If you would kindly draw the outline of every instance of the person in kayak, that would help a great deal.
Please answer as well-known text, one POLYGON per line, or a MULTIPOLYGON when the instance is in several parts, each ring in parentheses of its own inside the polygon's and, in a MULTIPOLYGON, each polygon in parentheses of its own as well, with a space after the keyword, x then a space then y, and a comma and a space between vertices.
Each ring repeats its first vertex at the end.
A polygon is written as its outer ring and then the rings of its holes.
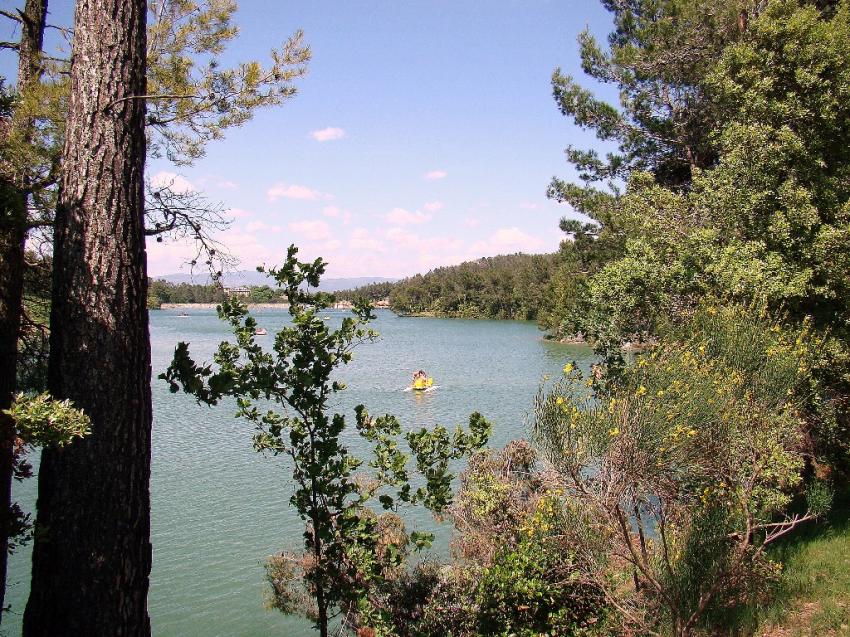
POLYGON ((433 379, 428 377, 424 370, 420 370, 413 374, 413 383, 412 387, 416 390, 424 390, 433 385, 433 379))

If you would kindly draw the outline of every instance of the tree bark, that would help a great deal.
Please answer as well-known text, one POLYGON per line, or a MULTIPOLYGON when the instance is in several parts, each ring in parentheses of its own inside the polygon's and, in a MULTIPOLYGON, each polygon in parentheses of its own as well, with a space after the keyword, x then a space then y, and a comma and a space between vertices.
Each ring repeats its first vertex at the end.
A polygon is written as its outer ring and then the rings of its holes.
POLYGON ((92 418, 91 435, 62 449, 44 449, 41 462, 31 591, 24 617, 24 636, 150 636, 146 602, 151 564, 149 494, 151 406, 146 261, 144 231, 143 173, 145 156, 144 100, 131 97, 145 94, 145 0, 77 0, 70 97, 55 229, 48 385, 54 398, 69 398, 92 418))
MULTIPOLYGON (((22 313, 24 258, 27 222, 27 174, 15 174, 4 166, 0 181, 0 295, 0 622, 5 604, 5 596, 10 534, 14 517, 11 492, 14 462, 14 445, 16 437, 14 422, 1 412, 9 407, 16 391, 18 348, 22 313)), ((48 0, 27 0, 21 16, 21 34, 19 50, 18 90, 21 94, 30 91, 39 83, 41 76, 41 56, 48 0)), ((34 123, 29 118, 13 117, 4 133, 26 139, 34 123)))
POLYGON ((13 419, 1 412, 9 408, 16 390, 17 351, 22 309, 23 275, 23 250, 24 232, 19 213, 25 210, 25 200, 21 201, 20 192, 16 186, 3 180, 0 184, 0 204, 3 208, 0 224, 0 621, 5 603, 6 579, 10 537, 15 516, 12 507, 12 482, 16 431, 13 419))

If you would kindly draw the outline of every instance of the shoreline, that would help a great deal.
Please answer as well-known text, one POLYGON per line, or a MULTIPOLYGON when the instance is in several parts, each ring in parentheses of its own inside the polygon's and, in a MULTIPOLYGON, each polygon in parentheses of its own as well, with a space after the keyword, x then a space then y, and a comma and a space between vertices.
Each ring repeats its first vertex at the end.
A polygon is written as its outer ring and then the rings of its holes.
MULTIPOLYGON (((163 310, 186 309, 214 309, 221 304, 219 303, 162 303, 158 309, 163 310)), ((278 303, 261 303, 257 304, 248 304, 248 308, 256 308, 265 309, 278 308, 285 309, 289 307, 288 304, 278 303)))
MULTIPOLYGON (((191 309, 216 309, 221 303, 162 303, 158 308, 150 308, 151 311, 160 310, 191 309)), ((247 306, 250 309, 289 309, 289 303, 248 303, 247 306)), ((344 302, 339 302, 328 308, 330 310, 351 310, 352 306, 344 302)), ((387 309, 379 307, 377 309, 387 309)))

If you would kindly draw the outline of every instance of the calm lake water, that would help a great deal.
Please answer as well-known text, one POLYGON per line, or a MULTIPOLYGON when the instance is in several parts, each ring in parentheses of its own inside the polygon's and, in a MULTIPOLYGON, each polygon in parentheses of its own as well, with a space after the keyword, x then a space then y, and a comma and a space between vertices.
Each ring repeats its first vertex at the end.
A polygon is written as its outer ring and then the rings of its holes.
MULTIPOLYGON (((221 637, 313 634, 309 623, 263 609, 263 563, 267 556, 284 548, 299 547, 303 524, 288 504, 291 488, 286 460, 257 454, 251 447, 252 426, 233 418, 234 404, 226 403, 213 408, 199 406, 187 396, 169 393, 166 383, 155 379, 167 366, 177 341, 189 341, 196 360, 210 360, 211 353, 228 332, 213 310, 189 310, 189 318, 180 318, 176 310, 151 312, 154 417, 152 483, 152 527, 154 554, 149 606, 154 635, 170 637, 221 637)), ((534 324, 503 321, 473 321, 399 317, 381 310, 373 326, 382 334, 378 342, 361 346, 342 375, 349 387, 339 395, 338 408, 353 422, 353 407, 362 402, 373 415, 395 413, 405 428, 466 423, 470 412, 478 410, 494 423, 491 446, 497 447, 524 435, 525 419, 543 376, 558 374, 567 360, 576 360, 585 368, 592 362, 590 349, 546 342, 534 324), (418 367, 433 375, 439 388, 425 395, 402 391, 418 367)), ((13 606, 2 627, 7 635, 19 635, 21 616, 28 592, 29 548, 11 557, 7 601, 13 606)), ((448 525, 437 526, 428 515, 418 514, 407 517, 409 527, 436 531, 435 552, 445 551, 450 534, 448 525)), ((289 320, 285 310, 269 309, 255 311, 259 324, 269 330, 268 343, 272 342, 274 331, 289 320)), ((16 497, 27 511, 34 509, 35 479, 16 487, 16 497)), ((330 310, 331 325, 337 325, 346 312, 330 310)), ((352 449, 358 450, 355 437, 350 439, 352 449)))

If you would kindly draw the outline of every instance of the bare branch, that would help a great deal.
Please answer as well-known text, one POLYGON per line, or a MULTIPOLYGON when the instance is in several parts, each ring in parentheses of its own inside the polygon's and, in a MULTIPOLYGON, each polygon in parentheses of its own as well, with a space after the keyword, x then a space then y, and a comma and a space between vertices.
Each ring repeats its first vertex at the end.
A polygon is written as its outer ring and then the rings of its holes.
POLYGON ((16 22, 20 23, 24 22, 22 18, 19 10, 18 15, 11 12, 3 10, 0 10, 0 16, 5 17, 16 22))
POLYGON ((173 178, 169 184, 155 186, 149 182, 146 183, 146 207, 145 211, 146 225, 145 232, 146 236, 155 237, 158 242, 165 240, 178 241, 188 240, 194 243, 195 249, 194 257, 188 262, 193 268, 200 262, 204 263, 216 279, 222 270, 232 268, 237 261, 213 235, 229 228, 231 221, 225 216, 226 210, 219 204, 212 203, 198 192, 176 189, 173 178))

